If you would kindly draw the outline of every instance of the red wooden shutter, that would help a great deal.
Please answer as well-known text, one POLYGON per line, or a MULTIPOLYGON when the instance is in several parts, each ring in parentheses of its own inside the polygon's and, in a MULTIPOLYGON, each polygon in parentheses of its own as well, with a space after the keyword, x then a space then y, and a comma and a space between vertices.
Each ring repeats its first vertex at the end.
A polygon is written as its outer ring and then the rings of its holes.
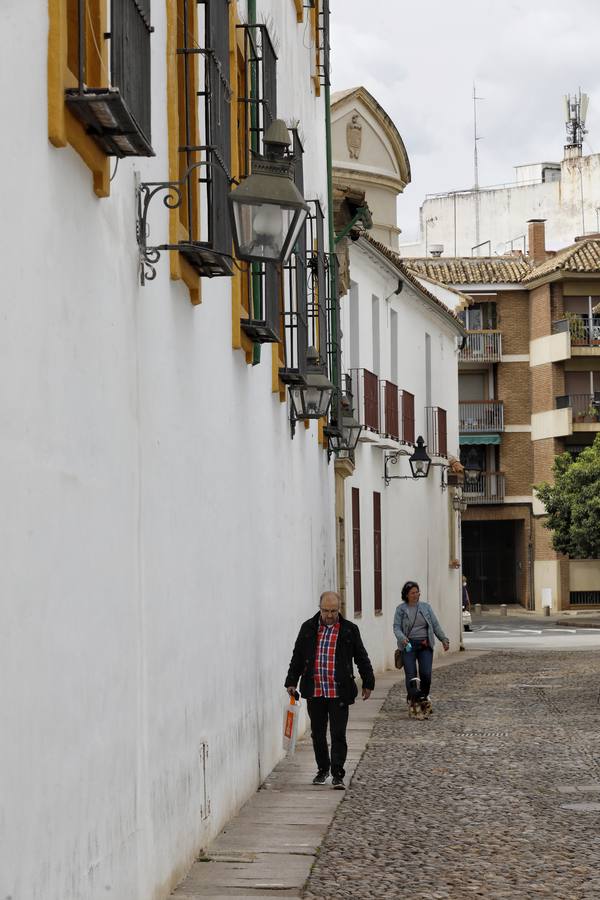
POLYGON ((360 539, 360 511, 359 488, 352 488, 352 522, 353 544, 353 562, 354 614, 359 615, 362 611, 361 570, 360 539))
POLYGON ((402 398, 403 433, 402 437, 404 442, 415 443, 415 425, 414 402, 414 395, 406 391, 402 391, 402 398))
POLYGON ((377 613, 382 611, 382 551, 381 528, 381 494, 378 492, 373 492, 373 537, 374 559, 374 610, 377 613))

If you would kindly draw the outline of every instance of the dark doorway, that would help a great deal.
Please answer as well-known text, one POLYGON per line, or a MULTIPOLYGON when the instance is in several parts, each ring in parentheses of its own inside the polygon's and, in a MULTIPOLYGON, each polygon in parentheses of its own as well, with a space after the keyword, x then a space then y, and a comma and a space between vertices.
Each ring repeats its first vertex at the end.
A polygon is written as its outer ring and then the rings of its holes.
POLYGON ((519 602, 517 594, 517 578, 518 570, 516 521, 487 521, 471 522, 462 520, 462 529, 463 573, 466 577, 471 603, 491 604, 512 603, 519 602))

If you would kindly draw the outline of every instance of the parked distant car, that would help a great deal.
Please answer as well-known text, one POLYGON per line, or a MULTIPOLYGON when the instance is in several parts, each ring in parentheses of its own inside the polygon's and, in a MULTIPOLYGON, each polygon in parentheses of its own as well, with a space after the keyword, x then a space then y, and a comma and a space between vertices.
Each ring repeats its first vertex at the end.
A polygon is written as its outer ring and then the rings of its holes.
POLYGON ((467 609, 462 609, 462 618, 463 630, 469 632, 472 630, 472 621, 471 612, 467 609))

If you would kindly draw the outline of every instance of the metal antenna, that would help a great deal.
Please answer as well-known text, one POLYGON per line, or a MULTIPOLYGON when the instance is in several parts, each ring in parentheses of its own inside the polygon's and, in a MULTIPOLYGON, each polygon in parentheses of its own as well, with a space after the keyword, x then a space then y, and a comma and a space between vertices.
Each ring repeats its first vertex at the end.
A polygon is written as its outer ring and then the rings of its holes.
POLYGON ((477 97, 475 81, 473 84, 473 113, 474 135, 474 180, 475 202, 475 244, 477 247, 480 243, 480 219, 479 196, 479 172, 478 149, 478 141, 482 139, 477 130, 477 102, 486 98, 477 97))
POLYGON ((566 130, 566 141, 565 150, 570 151, 568 156, 581 156, 584 137, 587 133, 585 126, 586 119, 589 102, 589 96, 579 89, 577 94, 572 96, 569 94, 564 96, 564 106, 566 130))

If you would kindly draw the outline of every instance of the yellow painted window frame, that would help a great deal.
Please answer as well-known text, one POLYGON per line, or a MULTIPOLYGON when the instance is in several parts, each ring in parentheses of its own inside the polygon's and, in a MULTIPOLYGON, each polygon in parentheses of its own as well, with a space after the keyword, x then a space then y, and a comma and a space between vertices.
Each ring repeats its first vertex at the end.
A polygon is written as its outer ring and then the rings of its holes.
MULTIPOLYGON (((166 58, 167 72, 167 115, 168 139, 169 181, 179 181, 181 176, 180 131, 180 111, 184 89, 181 62, 182 58, 177 52, 179 23, 184 18, 178 14, 181 0, 167 0, 166 12, 167 20, 166 58)), ((201 281, 199 275, 178 250, 169 251, 170 263, 170 275, 173 280, 182 280, 187 286, 191 303, 195 305, 201 304, 201 281)), ((169 210, 169 243, 174 244, 189 239, 189 232, 182 220, 180 208, 169 210)), ((199 224, 199 202, 193 206, 193 230, 198 234, 199 224)), ((193 28, 196 23, 196 5, 192 4, 193 28)), ((196 114, 194 128, 199 137, 200 129, 196 114)), ((193 63, 193 77, 197 79, 197 64, 193 63)))
MULTIPOLYGON (((48 136, 52 145, 58 148, 70 146, 75 150, 93 174, 93 192, 100 198, 108 197, 110 193, 110 160, 86 132, 84 127, 67 108, 65 102, 65 89, 77 87, 77 79, 68 66, 68 25, 67 0, 48 0, 48 47, 47 70, 48 118, 48 136)), ((86 40, 89 51, 87 55, 90 66, 97 68, 90 76, 90 81, 98 79, 97 86, 107 86, 109 66, 107 41, 103 39, 96 49, 90 25, 86 21, 87 27, 86 40)), ((93 24, 95 34, 103 36, 107 29, 107 0, 87 0, 86 7, 93 24)))
POLYGON ((321 50, 319 40, 319 28, 320 0, 315 0, 315 5, 310 10, 310 19, 312 39, 314 43, 314 63, 315 69, 311 77, 313 88, 316 96, 319 97, 321 93, 320 71, 321 59, 321 50))
MULTIPOLYGON (((233 177, 238 180, 248 172, 248 160, 243 159, 246 145, 246 131, 249 126, 246 109, 241 110, 239 98, 246 95, 245 81, 246 75, 245 45, 243 31, 238 26, 240 22, 237 15, 236 4, 230 4, 230 82, 232 93, 230 108, 231 122, 231 165, 233 177)), ((232 347, 243 351, 248 365, 253 363, 253 343, 241 328, 242 319, 248 318, 250 314, 249 279, 249 264, 238 260, 231 280, 232 288, 232 347)))

